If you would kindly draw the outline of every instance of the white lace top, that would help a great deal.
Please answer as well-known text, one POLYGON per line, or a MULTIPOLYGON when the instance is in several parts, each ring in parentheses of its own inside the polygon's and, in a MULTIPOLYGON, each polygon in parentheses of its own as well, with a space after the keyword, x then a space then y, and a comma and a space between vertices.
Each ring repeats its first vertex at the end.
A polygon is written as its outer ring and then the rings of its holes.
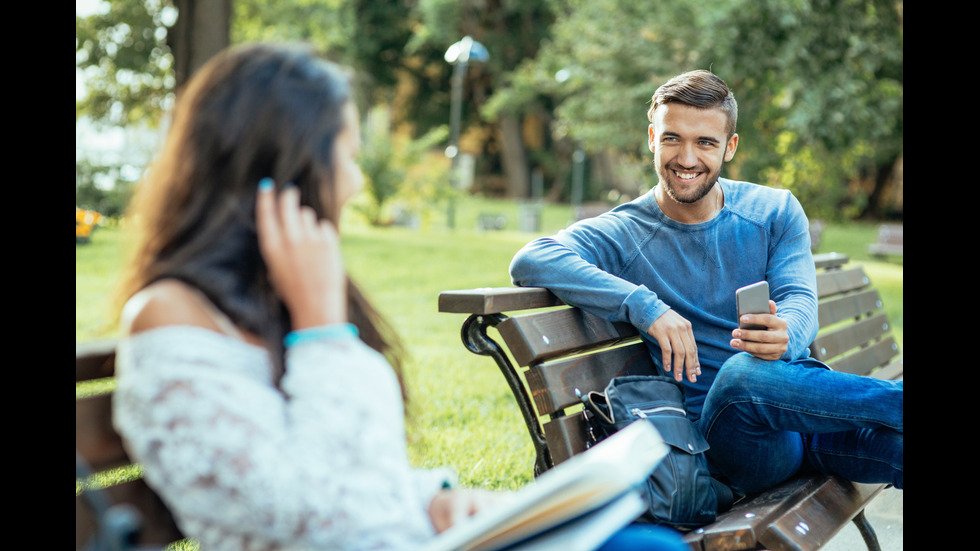
POLYGON ((346 550, 410 549, 434 536, 426 511, 429 502, 446 479, 446 472, 412 469, 407 458, 402 399, 394 373, 383 357, 356 339, 300 344, 287 353, 285 374, 278 389, 274 386, 266 350, 206 329, 173 326, 151 330, 124 340, 118 349, 114 421, 134 458, 144 465, 146 481, 160 493, 186 535, 199 541, 203 550, 341 549, 346 550))

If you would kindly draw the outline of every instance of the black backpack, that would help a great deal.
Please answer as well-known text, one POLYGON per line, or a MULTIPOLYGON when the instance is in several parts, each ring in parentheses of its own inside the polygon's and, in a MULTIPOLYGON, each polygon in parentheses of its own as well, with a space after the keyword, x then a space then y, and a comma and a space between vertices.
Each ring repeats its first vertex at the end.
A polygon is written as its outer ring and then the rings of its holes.
POLYGON ((704 453, 710 446, 686 415, 682 387, 668 376, 621 376, 612 379, 603 393, 591 392, 582 396, 589 445, 596 443, 637 420, 644 420, 653 424, 670 448, 668 456, 661 462, 648 479, 643 492, 650 507, 643 517, 652 522, 687 529, 699 527, 713 522, 718 514, 731 506, 733 495, 729 488, 711 476, 704 453))

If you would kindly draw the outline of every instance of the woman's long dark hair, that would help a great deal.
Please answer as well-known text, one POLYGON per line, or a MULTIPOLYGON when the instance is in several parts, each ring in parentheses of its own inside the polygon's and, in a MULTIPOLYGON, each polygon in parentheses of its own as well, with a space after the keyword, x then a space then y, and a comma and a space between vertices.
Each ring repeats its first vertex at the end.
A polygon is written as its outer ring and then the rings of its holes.
MULTIPOLYGON (((337 227, 341 210, 334 196, 332 153, 334 139, 343 126, 343 108, 351 99, 350 76, 341 68, 314 55, 310 50, 296 46, 250 45, 229 49, 211 59, 179 92, 170 128, 162 149, 134 197, 130 219, 140 226, 140 238, 123 293, 125 299, 152 282, 165 278, 177 278, 198 289, 241 328, 261 336, 270 347, 278 374, 284 366, 282 340, 291 327, 288 312, 273 290, 258 247, 254 211, 258 180, 269 176, 279 185, 294 183, 301 191, 301 201, 337 227)), ((401 350, 393 333, 353 283, 348 281, 349 320, 358 327, 362 340, 387 357, 399 375, 401 350)))

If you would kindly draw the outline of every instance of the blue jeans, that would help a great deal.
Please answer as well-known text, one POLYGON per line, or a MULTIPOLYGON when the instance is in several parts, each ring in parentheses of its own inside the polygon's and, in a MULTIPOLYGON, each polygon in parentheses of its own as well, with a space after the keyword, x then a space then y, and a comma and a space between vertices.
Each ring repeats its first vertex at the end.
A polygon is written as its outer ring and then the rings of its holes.
POLYGON ((614 534, 598 551, 691 551, 691 547, 683 542, 681 534, 672 528, 657 525, 636 523, 627 526, 614 534))
POLYGON ((710 445, 708 456, 711 466, 738 491, 748 494, 763 491, 803 471, 835 474, 853 482, 888 483, 903 489, 903 383, 832 371, 816 360, 804 359, 791 362, 762 360, 740 352, 725 362, 707 394, 701 416, 696 422, 710 445))

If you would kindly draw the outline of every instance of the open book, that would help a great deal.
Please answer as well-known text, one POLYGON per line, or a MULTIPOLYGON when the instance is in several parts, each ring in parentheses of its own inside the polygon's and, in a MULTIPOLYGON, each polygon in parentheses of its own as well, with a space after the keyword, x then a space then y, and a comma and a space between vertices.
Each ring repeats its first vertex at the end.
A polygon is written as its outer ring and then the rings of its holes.
POLYGON ((453 527, 436 537, 426 551, 479 551, 511 548, 523 551, 546 547, 552 550, 559 543, 562 550, 595 549, 614 533, 643 513, 646 505, 637 488, 668 453, 668 448, 652 424, 639 420, 587 450, 569 459, 541 475, 533 482, 514 493, 513 499, 480 513, 453 527))

